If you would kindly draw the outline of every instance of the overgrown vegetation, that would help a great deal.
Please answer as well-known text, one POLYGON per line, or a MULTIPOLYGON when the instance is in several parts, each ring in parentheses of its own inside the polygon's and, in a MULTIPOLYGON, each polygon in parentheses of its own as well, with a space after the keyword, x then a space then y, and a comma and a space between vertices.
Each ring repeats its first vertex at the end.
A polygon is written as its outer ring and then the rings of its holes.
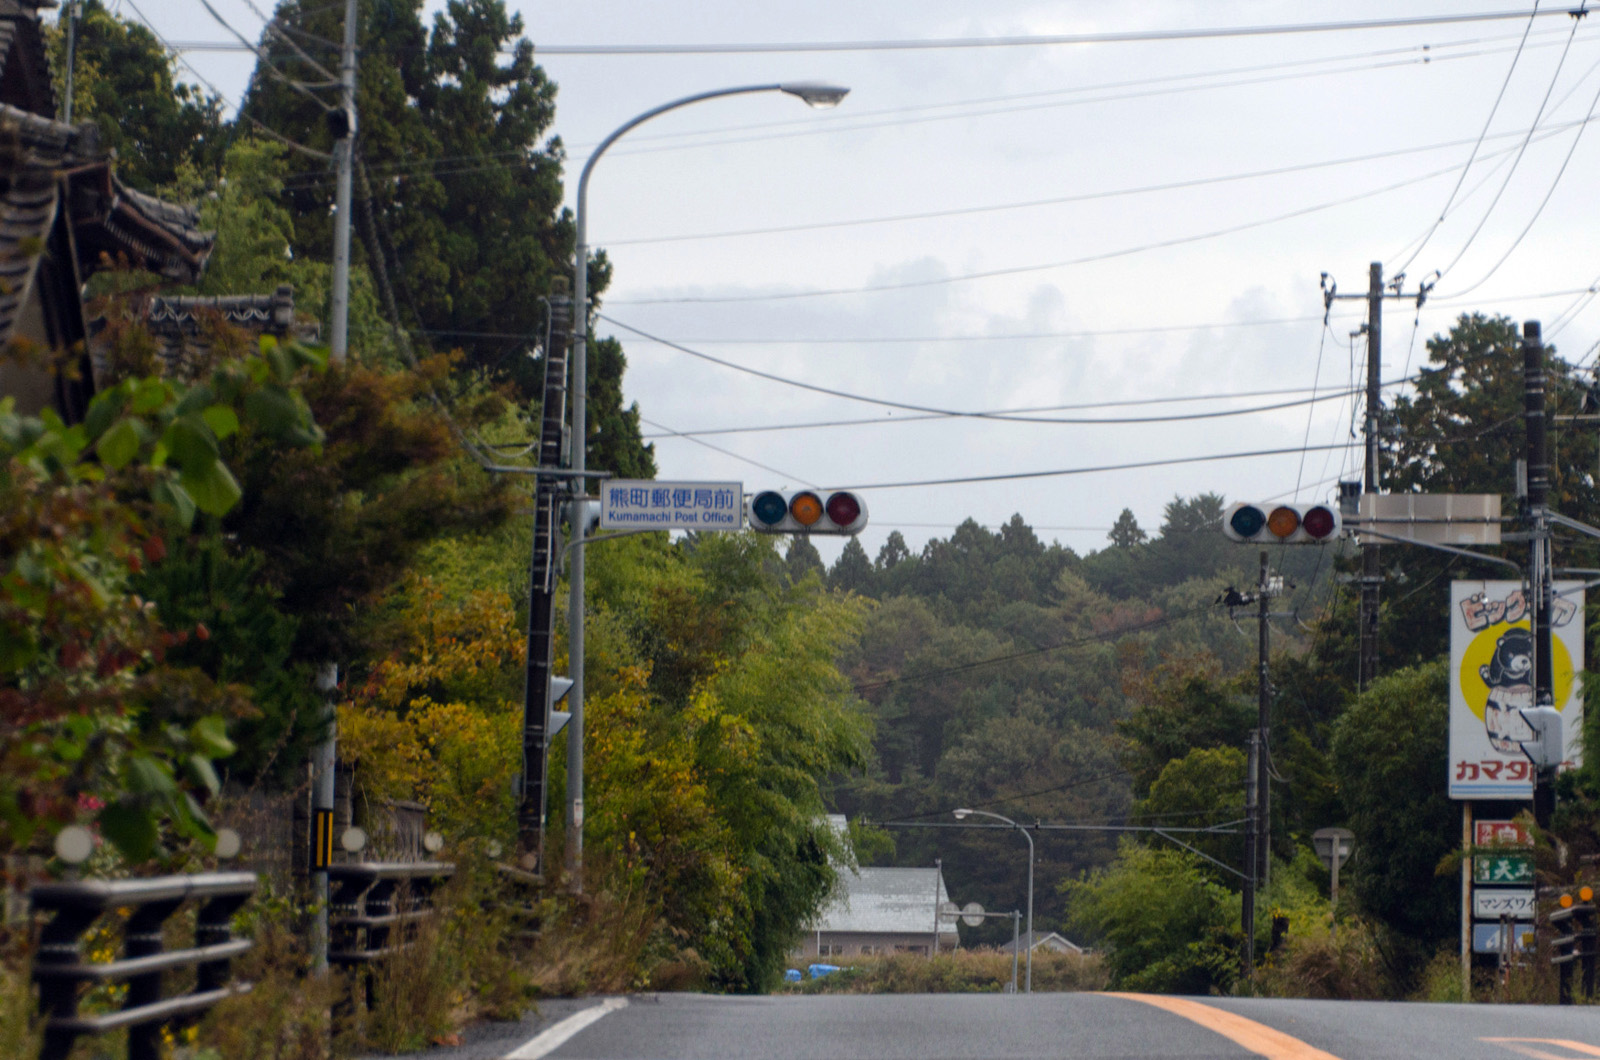
MULTIPOLYGON (((1013 955, 990 950, 965 949, 931 956, 904 954, 839 958, 832 962, 840 970, 817 977, 806 976, 800 983, 787 983, 783 990, 807 994, 962 993, 1008 993, 1012 984, 1013 955)), ((1034 954, 1032 974, 1035 993, 1095 990, 1105 987, 1106 977, 1099 956, 1040 951, 1034 954)), ((1023 989, 1023 973, 1018 970, 1018 990, 1023 989)))

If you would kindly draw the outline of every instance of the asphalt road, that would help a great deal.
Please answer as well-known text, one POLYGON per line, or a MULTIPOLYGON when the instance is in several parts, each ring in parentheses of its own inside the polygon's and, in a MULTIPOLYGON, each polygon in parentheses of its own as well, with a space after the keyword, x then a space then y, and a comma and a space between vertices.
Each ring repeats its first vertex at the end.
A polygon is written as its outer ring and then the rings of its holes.
POLYGON ((1600 1057, 1600 1007, 1554 1007, 1232 999, 1188 999, 1112 994, 812 996, 736 997, 670 994, 549 1003, 530 1021, 478 1029, 461 1048, 426 1053, 427 1060, 746 1060, 1122 1060, 1128 1058, 1354 1060, 1447 1058, 1451 1060, 1578 1060, 1600 1057))

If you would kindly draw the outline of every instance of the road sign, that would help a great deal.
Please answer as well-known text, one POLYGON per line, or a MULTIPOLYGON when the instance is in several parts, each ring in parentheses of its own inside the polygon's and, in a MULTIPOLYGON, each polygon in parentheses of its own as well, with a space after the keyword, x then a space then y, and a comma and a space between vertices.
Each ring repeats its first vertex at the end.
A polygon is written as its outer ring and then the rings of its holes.
POLYGON ((1478 855, 1473 858, 1473 883, 1478 884, 1526 884, 1534 882, 1534 869, 1532 856, 1527 854, 1511 854, 1507 855, 1478 855))
POLYGON ((974 902, 969 902, 962 910, 962 920, 968 927, 977 927, 983 925, 985 911, 981 904, 974 902))
MULTIPOLYGON (((1499 923, 1474 922, 1473 927, 1473 949, 1474 953, 1497 954, 1503 952, 1500 927, 1499 923)), ((1530 947, 1534 925, 1530 921, 1513 921, 1512 926, 1512 944, 1516 952, 1524 952, 1530 947)))
POLYGON ((1358 538, 1363 544, 1388 544, 1396 536, 1413 542, 1456 545, 1497 545, 1501 543, 1501 497, 1496 494, 1384 494, 1366 493, 1361 495, 1359 507, 1358 538), (1360 530, 1372 530, 1373 534, 1361 534, 1360 530))
POLYGON ((738 531, 743 527, 743 495, 741 482, 667 482, 644 480, 611 480, 600 486, 600 527, 606 529, 709 530, 738 531))
POLYGON ((1525 825, 1520 822, 1509 820, 1476 820, 1474 824, 1474 845, 1481 847, 1498 847, 1531 849, 1533 845, 1532 839, 1525 825))
POLYGON ((1533 917, 1535 912, 1535 893, 1533 889, 1515 888, 1476 888, 1473 892, 1473 910, 1475 918, 1496 919, 1503 915, 1519 919, 1533 917))

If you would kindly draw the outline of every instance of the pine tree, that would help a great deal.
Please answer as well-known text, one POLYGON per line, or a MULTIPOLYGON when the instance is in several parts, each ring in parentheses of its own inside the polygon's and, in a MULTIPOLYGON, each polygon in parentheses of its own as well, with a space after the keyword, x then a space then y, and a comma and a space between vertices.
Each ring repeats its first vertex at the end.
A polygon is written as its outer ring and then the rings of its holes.
POLYGON ((1117 521, 1107 536, 1117 548, 1129 548, 1146 540, 1148 535, 1139 528, 1136 518, 1130 509, 1124 508, 1117 521))

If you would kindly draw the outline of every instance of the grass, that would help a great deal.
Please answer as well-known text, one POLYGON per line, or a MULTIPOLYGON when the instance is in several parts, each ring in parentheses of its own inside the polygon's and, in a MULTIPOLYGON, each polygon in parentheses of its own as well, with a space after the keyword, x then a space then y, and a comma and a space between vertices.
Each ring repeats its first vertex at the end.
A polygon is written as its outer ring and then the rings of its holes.
MULTIPOLYGON (((841 969, 820 979, 808 979, 798 984, 784 984, 783 992, 810 994, 948 993, 997 993, 1010 989, 1013 961, 1012 955, 991 950, 960 950, 931 957, 908 954, 835 958, 829 961, 841 969)), ((1035 992, 1066 992, 1099 990, 1105 986, 1106 975, 1098 956, 1035 952, 1033 967, 1033 988, 1035 992)), ((1023 989, 1026 972, 1026 954, 1018 970, 1019 989, 1023 989)))

